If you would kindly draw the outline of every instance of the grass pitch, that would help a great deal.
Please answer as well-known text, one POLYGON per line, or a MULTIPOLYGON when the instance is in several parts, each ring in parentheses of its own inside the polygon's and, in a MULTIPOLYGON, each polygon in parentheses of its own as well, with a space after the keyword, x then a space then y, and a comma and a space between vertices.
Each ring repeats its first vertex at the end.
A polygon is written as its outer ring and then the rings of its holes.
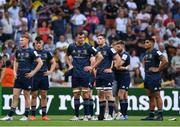
POLYGON ((69 121, 69 119, 73 116, 61 115, 55 115, 53 116, 49 116, 50 120, 48 121, 42 121, 40 118, 40 116, 37 116, 37 120, 33 121, 19 121, 20 116, 14 116, 14 120, 12 121, 0 121, 0 127, 7 126, 14 126, 18 127, 23 126, 31 126, 36 127, 43 126, 41 127, 50 126, 72 126, 70 127, 75 126, 134 126, 138 127, 147 126, 159 126, 157 127, 164 126, 170 126, 168 127, 176 126, 180 126, 180 117, 176 116, 177 120, 175 121, 171 121, 167 120, 171 117, 164 117, 164 121, 143 121, 139 120, 144 117, 140 116, 129 116, 129 119, 124 121, 117 120, 109 121, 69 121))

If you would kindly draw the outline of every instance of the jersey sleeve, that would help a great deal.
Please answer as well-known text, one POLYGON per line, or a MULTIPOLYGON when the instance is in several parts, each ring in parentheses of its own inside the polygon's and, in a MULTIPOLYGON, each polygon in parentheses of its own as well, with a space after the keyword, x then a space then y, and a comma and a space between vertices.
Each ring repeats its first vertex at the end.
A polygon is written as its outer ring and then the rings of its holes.
POLYGON ((109 53, 112 58, 114 58, 114 57, 117 53, 115 49, 114 48, 110 48, 109 53))
POLYGON ((18 59, 18 55, 19 51, 18 49, 15 53, 15 58, 18 59))
POLYGON ((162 52, 158 50, 156 50, 155 53, 156 58, 160 59, 160 58, 164 56, 162 52))
POLYGON ((94 57, 98 52, 98 50, 94 47, 90 46, 89 49, 90 55, 91 53, 94 57))
POLYGON ((72 45, 69 45, 67 49, 67 52, 66 53, 68 56, 71 55, 72 49, 72 45))
POLYGON ((128 55, 124 53, 121 58, 124 62, 125 61, 128 59, 128 55))
POLYGON ((47 54, 48 61, 51 61, 53 57, 53 54, 52 53, 48 51, 47 54))
POLYGON ((32 50, 31 55, 33 60, 36 60, 37 58, 41 58, 40 57, 37 52, 38 51, 32 50))

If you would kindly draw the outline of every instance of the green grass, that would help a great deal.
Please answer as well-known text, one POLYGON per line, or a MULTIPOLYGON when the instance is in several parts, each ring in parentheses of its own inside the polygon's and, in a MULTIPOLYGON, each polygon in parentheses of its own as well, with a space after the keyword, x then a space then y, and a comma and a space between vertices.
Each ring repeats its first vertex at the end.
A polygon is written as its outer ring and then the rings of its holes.
POLYGON ((5 126, 17 126, 15 127, 24 126, 35 126, 33 127, 44 126, 42 127, 47 126, 138 126, 136 127, 143 126, 172 126, 180 126, 180 118, 178 117, 177 116, 177 121, 169 121, 167 120, 171 117, 166 117, 165 116, 164 121, 143 121, 139 120, 143 117, 137 116, 129 116, 129 120, 123 121, 118 120, 110 121, 69 121, 69 119, 73 116, 64 116, 60 115, 62 116, 49 116, 50 120, 48 121, 42 121, 39 116, 37 116, 37 120, 33 121, 23 121, 25 122, 19 121, 20 116, 15 116, 13 121, 0 121, 0 127, 5 126))

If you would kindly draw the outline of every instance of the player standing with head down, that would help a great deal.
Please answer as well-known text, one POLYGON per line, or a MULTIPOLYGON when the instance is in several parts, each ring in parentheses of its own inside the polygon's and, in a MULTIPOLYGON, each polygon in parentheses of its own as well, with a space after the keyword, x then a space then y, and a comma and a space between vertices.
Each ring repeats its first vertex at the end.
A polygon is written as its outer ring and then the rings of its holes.
POLYGON ((106 42, 105 36, 104 34, 100 34, 97 36, 98 42, 98 46, 97 50, 102 54, 104 58, 101 62, 97 67, 96 72, 96 89, 98 90, 99 104, 100 114, 99 112, 98 120, 109 120, 113 120, 114 100, 114 98, 112 94, 112 83, 114 79, 113 70, 112 72, 112 68, 113 60, 115 63, 115 67, 120 67, 121 65, 121 60, 119 56, 115 50, 107 45, 106 42), (109 113, 108 117, 105 119, 104 118, 106 103, 106 101, 108 101, 108 105, 109 113))
POLYGON ((168 63, 168 61, 164 55, 158 50, 154 48, 154 44, 155 42, 154 38, 151 38, 147 40, 146 39, 145 44, 146 52, 143 60, 145 68, 145 77, 144 86, 147 92, 147 94, 149 98, 149 104, 150 110, 149 115, 145 118, 141 120, 163 120, 163 114, 162 99, 160 95, 161 85, 161 77, 160 73, 163 69, 167 67, 168 63), (158 112, 157 115, 156 119, 155 117, 154 110, 157 103, 158 112))
POLYGON ((117 51, 120 56, 122 61, 122 65, 121 67, 114 70, 115 74, 115 79, 117 83, 117 87, 114 91, 115 96, 118 96, 119 101, 122 115, 118 119, 124 120, 128 119, 127 111, 128 105, 128 90, 130 83, 130 75, 129 70, 130 60, 130 56, 125 50, 125 44, 122 40, 118 41, 114 43, 113 44, 113 48, 117 51))
POLYGON ((40 119, 44 120, 48 120, 48 118, 46 114, 47 96, 47 92, 49 88, 49 84, 48 75, 50 75, 53 71, 55 69, 56 63, 52 55, 49 51, 43 49, 44 43, 41 38, 42 37, 36 37, 34 45, 34 47, 36 51, 42 60, 43 61, 43 65, 39 71, 37 72, 33 78, 33 85, 31 91, 32 98, 31 103, 31 111, 32 115, 30 119, 33 120, 34 120, 37 118, 35 117, 36 113, 36 100, 38 96, 38 90, 41 90, 41 102, 42 118, 40 119), (49 67, 50 65, 50 69, 49 67))
POLYGON ((28 34, 25 34, 20 37, 20 49, 16 51, 14 65, 14 72, 16 76, 15 84, 13 90, 13 99, 11 107, 11 109, 6 117, 5 117, 0 120, 7 120, 5 121, 12 120, 13 120, 13 117, 12 117, 16 110, 16 108, 18 105, 18 100, 22 90, 25 98, 25 111, 24 116, 19 120, 24 120, 22 121, 28 120, 28 118, 30 107, 30 91, 32 87, 33 80, 32 78, 37 72, 41 67, 43 63, 42 62, 41 58, 38 56, 37 52, 30 48, 29 47, 29 39, 28 34), (34 69, 33 64, 35 60, 37 63, 36 67, 34 69))
POLYGON ((90 97, 89 92, 89 86, 91 83, 91 73, 93 69, 97 67, 98 64, 102 61, 103 57, 95 48, 86 43, 85 42, 84 40, 85 36, 83 32, 81 32, 76 35, 76 42, 72 44, 70 44, 67 50, 66 59, 69 69, 70 71, 72 68, 72 84, 74 99, 74 106, 75 116, 70 120, 79 120, 79 111, 80 101, 81 91, 84 102, 83 101, 84 108, 84 120, 88 121, 89 109, 89 101, 90 97), (91 55, 95 56, 95 63, 91 65, 90 58, 93 56, 91 55))

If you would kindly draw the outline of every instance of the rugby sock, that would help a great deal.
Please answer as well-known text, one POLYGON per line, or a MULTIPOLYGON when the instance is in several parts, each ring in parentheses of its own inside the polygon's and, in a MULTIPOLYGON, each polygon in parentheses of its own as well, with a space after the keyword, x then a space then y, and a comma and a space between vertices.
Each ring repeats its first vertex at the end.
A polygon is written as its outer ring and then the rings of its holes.
POLYGON ((149 117, 154 117, 155 112, 153 111, 155 110, 150 110, 149 115, 149 117))
POLYGON ((24 116, 28 117, 30 110, 30 108, 25 108, 25 111, 24 116))
POLYGON ((125 109, 124 112, 125 110, 125 115, 127 115, 128 104, 128 100, 126 99, 124 100, 125 104, 125 109))
POLYGON ((42 109, 42 116, 46 116, 46 111, 47 107, 45 106, 40 108, 42 109))
POLYGON ((34 116, 36 115, 36 106, 31 106, 31 115, 34 116))
POLYGON ((121 112, 124 117, 125 114, 125 107, 126 103, 125 105, 125 100, 120 100, 120 104, 121 112))
POLYGON ((99 104, 100 114, 99 112, 99 117, 104 119, 105 109, 106 105, 106 101, 100 101, 99 104))
POLYGON ((93 99, 90 99, 89 102, 89 112, 92 117, 94 115, 93 108, 93 103, 94 105, 93 99))
POLYGON ((113 117, 113 113, 114 105, 114 101, 108 101, 109 115, 110 113, 111 117, 113 117))
POLYGON ((15 112, 16 108, 11 107, 11 109, 8 114, 9 117, 12 117, 15 112))
POLYGON ((74 104, 75 110, 74 108, 75 114, 76 115, 74 116, 79 117, 79 111, 80 103, 80 99, 74 99, 74 104))
POLYGON ((162 117, 163 115, 163 110, 162 109, 158 109, 158 116, 162 117))
POLYGON ((84 115, 89 115, 89 99, 84 99, 83 106, 84 104, 84 115))

